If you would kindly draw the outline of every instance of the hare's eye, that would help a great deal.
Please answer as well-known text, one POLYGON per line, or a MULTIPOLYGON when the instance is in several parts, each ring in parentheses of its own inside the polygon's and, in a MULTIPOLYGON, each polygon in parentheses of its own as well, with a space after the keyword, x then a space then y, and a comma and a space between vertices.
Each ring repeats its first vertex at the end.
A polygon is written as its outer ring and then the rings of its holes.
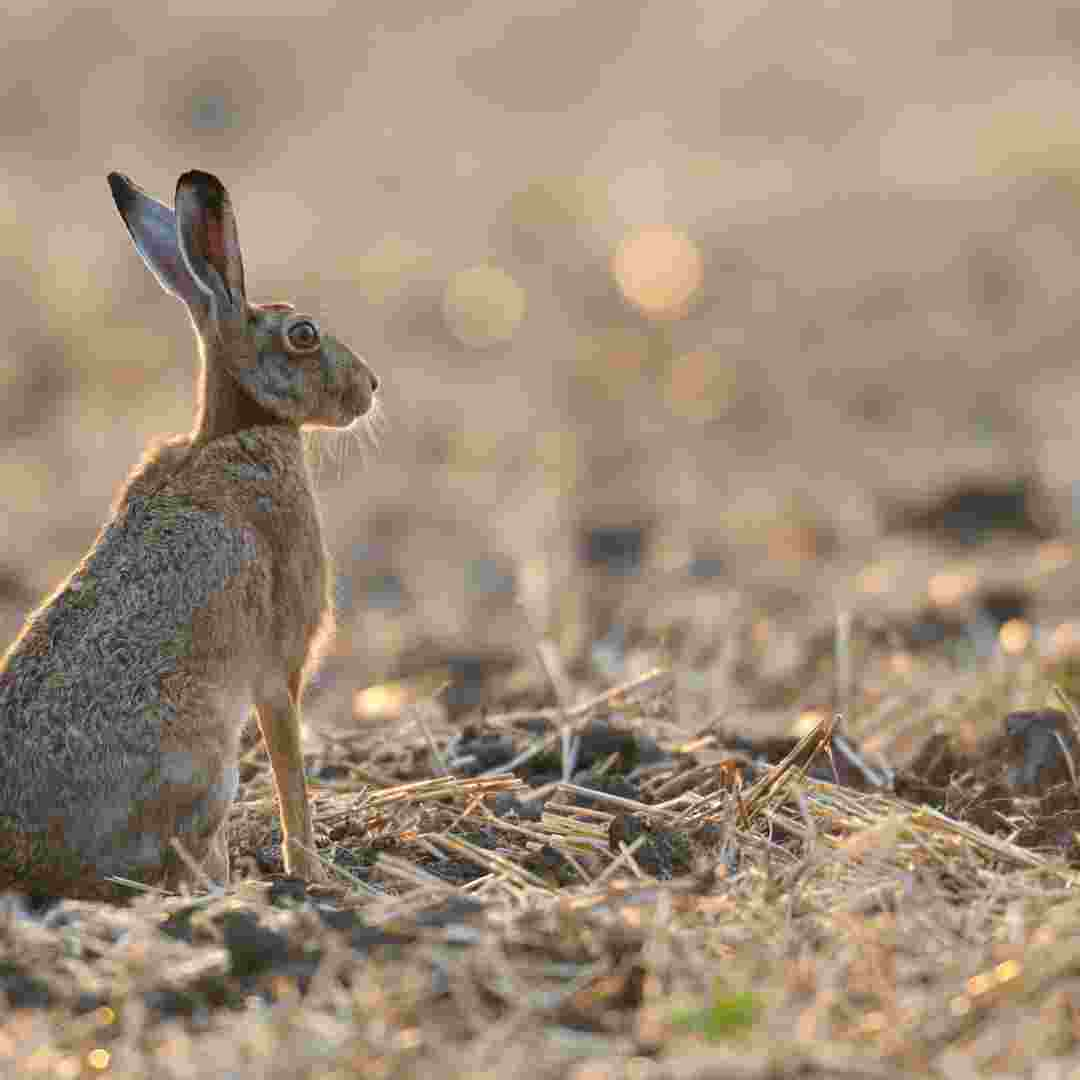
POLYGON ((310 351, 319 345, 319 332, 315 324, 309 320, 298 320, 287 328, 287 339, 290 346, 297 351, 304 352, 310 351))

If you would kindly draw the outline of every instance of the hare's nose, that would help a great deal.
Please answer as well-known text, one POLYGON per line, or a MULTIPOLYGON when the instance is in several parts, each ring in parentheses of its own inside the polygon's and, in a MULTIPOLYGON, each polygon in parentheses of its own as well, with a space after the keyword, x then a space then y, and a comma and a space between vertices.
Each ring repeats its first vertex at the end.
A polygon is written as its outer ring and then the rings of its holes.
POLYGON ((374 372, 369 371, 368 373, 370 384, 371 393, 373 394, 378 391, 379 384, 379 380, 374 372))

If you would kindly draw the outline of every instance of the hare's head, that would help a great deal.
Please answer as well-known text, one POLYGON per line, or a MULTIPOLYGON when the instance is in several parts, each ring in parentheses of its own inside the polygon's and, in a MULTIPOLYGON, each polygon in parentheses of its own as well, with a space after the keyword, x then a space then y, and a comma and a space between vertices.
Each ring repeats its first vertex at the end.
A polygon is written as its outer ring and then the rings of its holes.
MULTIPOLYGON (((283 303, 260 305, 248 303, 235 216, 226 189, 215 176, 192 170, 179 177, 174 210, 153 199, 124 176, 114 172, 108 176, 114 199, 139 253, 165 290, 185 302, 198 336, 208 371, 223 373, 257 408, 238 410, 248 417, 266 414, 265 421, 344 428, 369 411, 378 382, 374 374, 347 346, 322 330, 316 320, 283 303)), ((223 386, 206 385, 206 396, 228 394, 223 386)))

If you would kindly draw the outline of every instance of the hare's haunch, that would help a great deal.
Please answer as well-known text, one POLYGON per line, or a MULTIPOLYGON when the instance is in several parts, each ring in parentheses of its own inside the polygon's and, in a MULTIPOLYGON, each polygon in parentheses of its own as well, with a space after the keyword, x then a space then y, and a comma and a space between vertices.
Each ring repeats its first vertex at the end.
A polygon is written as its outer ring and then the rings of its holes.
POLYGON ((173 210, 151 198, 119 173, 108 177, 114 198, 139 253, 165 289, 188 306, 202 357, 197 419, 192 434, 159 443, 133 472, 92 548, 73 572, 30 618, 0 663, 0 888, 92 898, 123 895, 109 875, 174 887, 192 871, 171 842, 175 837, 207 878, 228 882, 228 853, 224 824, 237 788, 239 735, 253 704, 270 755, 283 826, 286 870, 309 879, 320 879, 300 748, 299 708, 305 677, 332 628, 329 567, 299 430, 304 426, 346 427, 369 411, 377 385, 375 375, 346 346, 287 304, 254 305, 247 301, 236 224, 227 192, 214 176, 193 170, 179 178, 173 210))

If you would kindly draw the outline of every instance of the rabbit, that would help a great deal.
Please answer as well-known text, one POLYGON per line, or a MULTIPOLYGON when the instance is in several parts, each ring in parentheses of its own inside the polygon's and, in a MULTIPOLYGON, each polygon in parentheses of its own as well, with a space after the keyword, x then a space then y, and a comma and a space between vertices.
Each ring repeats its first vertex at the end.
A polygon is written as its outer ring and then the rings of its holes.
POLYGON ((203 358, 194 431, 152 446, 116 498, 109 518, 79 566, 31 616, 0 662, 0 889, 91 899, 115 899, 132 893, 113 876, 170 889, 230 880, 225 822, 237 791, 239 740, 252 704, 269 753, 283 829, 285 871, 312 881, 326 880, 316 853, 300 743, 300 702, 305 680, 333 630, 329 565, 301 437, 302 426, 350 427, 371 410, 379 381, 366 364, 311 317, 284 303, 248 303, 236 222, 225 186, 212 174, 191 170, 179 178, 172 210, 119 173, 108 176, 112 194, 137 250, 164 289, 185 303, 203 358))

